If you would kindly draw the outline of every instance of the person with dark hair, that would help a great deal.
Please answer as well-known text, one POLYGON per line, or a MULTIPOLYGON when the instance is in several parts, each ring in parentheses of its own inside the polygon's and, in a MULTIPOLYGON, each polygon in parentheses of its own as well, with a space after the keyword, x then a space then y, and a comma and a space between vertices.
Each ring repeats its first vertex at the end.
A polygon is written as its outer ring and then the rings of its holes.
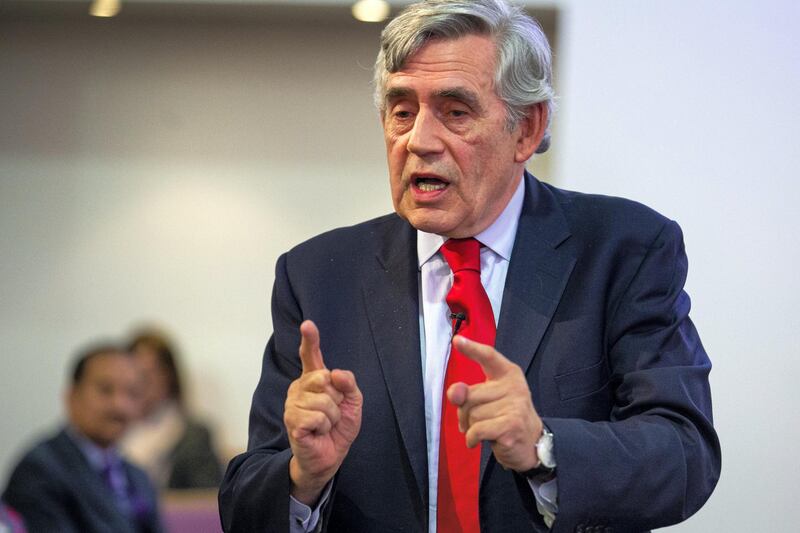
POLYGON ((172 344, 165 334, 155 329, 144 329, 135 333, 129 345, 129 349, 142 374, 143 380, 143 416, 133 424, 123 440, 121 448, 129 459, 146 470, 159 489, 190 489, 218 487, 222 474, 222 465, 213 447, 211 433, 206 425, 188 414, 184 400, 177 356, 172 344))
POLYGON ((30 532, 123 532, 154 533, 162 531, 155 492, 145 472, 124 460, 118 452, 117 444, 130 422, 139 415, 141 404, 140 374, 130 355, 112 343, 94 345, 79 354, 70 374, 71 379, 65 395, 68 423, 54 436, 38 444, 22 458, 13 471, 1 498, 21 514, 30 532))
POLYGON ((428 0, 410 5, 383 30, 374 72, 375 97, 387 154, 389 182, 395 213, 310 239, 278 258, 272 304, 273 333, 264 352, 262 372, 251 406, 248 450, 230 463, 220 493, 221 518, 226 531, 428 532, 435 533, 644 531, 684 521, 707 501, 720 475, 720 446, 712 421, 709 360, 689 315, 690 301, 683 289, 688 269, 681 230, 675 222, 631 200, 562 190, 537 180, 524 168, 529 158, 548 149, 554 98, 550 48, 541 27, 521 9, 503 0, 428 0))

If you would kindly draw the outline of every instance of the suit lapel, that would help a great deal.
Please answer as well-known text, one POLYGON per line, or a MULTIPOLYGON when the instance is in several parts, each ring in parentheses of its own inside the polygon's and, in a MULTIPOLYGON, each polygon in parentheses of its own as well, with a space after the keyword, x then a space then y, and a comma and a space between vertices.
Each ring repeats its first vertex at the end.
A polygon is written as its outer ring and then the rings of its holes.
POLYGON ((63 456, 64 464, 71 465, 70 470, 71 479, 76 488, 76 494, 88 494, 86 500, 92 502, 92 508, 107 521, 107 525, 113 525, 114 531, 129 531, 131 527, 127 519, 119 509, 111 490, 107 488, 98 472, 95 471, 83 453, 67 434, 66 431, 62 431, 56 440, 58 453, 63 456))
POLYGON ((424 396, 420 352, 418 270, 416 248, 416 233, 411 226, 398 217, 384 227, 385 233, 379 241, 379 246, 374 263, 368 270, 363 285, 363 292, 373 340, 400 433, 415 476, 423 506, 427 508, 427 446, 424 405, 424 396))
MULTIPOLYGON (((526 172, 526 194, 506 279, 496 339, 496 349, 526 372, 529 367, 560 300, 576 260, 573 256, 558 246, 571 236, 560 206, 547 188, 526 172)), ((481 479, 491 453, 491 446, 482 446, 481 479)))

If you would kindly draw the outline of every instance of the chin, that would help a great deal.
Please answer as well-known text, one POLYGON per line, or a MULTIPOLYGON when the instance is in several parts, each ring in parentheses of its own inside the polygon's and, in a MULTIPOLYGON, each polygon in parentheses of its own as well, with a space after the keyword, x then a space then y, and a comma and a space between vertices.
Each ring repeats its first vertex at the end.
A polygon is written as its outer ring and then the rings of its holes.
POLYGON ((408 219, 410 224, 416 229, 428 233, 439 234, 437 235, 448 236, 449 232, 448 226, 438 223, 425 220, 420 220, 408 219))
POLYGON ((408 212, 399 212, 398 214, 405 219, 416 229, 425 232, 448 236, 451 232, 455 230, 451 221, 443 220, 443 217, 435 215, 441 215, 441 211, 432 214, 424 212, 425 210, 419 208, 408 212))

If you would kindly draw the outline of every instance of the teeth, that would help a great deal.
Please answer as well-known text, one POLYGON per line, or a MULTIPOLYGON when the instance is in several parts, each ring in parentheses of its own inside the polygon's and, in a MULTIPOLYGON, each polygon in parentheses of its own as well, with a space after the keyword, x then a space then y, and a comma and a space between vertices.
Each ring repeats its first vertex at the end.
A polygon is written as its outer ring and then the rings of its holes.
POLYGON ((443 183, 437 183, 421 182, 417 184, 420 191, 426 192, 430 192, 444 189, 447 186, 443 183))

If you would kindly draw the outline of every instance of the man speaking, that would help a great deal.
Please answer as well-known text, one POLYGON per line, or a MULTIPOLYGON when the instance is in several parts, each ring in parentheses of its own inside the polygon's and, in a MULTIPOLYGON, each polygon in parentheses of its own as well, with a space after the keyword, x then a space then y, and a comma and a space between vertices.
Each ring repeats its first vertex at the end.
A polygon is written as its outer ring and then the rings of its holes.
POLYGON ((383 126, 395 214, 324 234, 294 248, 278 260, 272 310, 274 332, 265 351, 262 375, 253 398, 248 451, 231 461, 219 496, 223 525, 227 531, 432 532, 641 531, 683 521, 706 502, 720 473, 720 449, 712 423, 708 374, 711 366, 688 315, 690 303, 683 289, 687 265, 679 226, 644 206, 623 199, 567 192, 542 183, 525 171, 525 162, 548 147, 553 97, 549 46, 539 26, 519 9, 499 0, 434 0, 412 5, 384 29, 375 69, 376 100, 383 126))

